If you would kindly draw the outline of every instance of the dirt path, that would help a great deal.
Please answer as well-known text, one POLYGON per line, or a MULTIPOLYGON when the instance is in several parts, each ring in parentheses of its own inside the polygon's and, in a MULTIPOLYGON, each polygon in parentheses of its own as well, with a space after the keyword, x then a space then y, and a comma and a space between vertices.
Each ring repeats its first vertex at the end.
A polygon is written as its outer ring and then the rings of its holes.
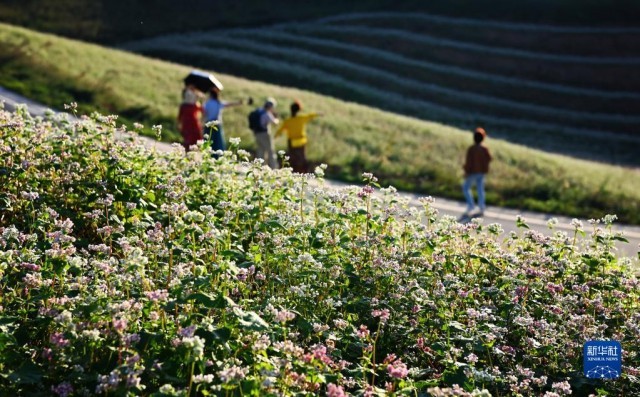
MULTIPOLYGON (((506 234, 512 231, 520 233, 521 229, 516 226, 517 216, 522 216, 531 229, 535 230, 548 235, 552 233, 547 226, 550 219, 555 218, 558 223, 554 226, 555 230, 572 233, 574 228, 571 224, 573 218, 532 212, 489 206, 485 212, 481 222, 486 225, 494 223, 500 223, 506 234)), ((637 268, 640 269, 640 261, 638 257, 640 249, 640 226, 615 225, 614 230, 622 232, 630 243, 618 242, 617 247, 620 255, 631 257, 637 268)), ((4 107, 11 111, 19 104, 26 104, 30 113, 34 115, 42 115, 49 108, 0 87, 0 102, 4 102, 4 107)), ((441 198, 435 198, 434 208, 438 209, 440 215, 447 215, 456 217, 462 223, 470 220, 462 216, 467 205, 462 202, 441 198)), ((156 141, 146 137, 141 137, 144 143, 150 147, 154 147, 160 151, 168 151, 172 149, 171 144, 156 141)), ((412 205, 421 206, 418 201, 421 196, 403 191, 402 194, 409 198, 412 205)), ((335 181, 326 181, 329 186, 338 188, 346 185, 335 181)), ((587 220, 582 220, 586 232, 590 231, 590 226, 587 220)))

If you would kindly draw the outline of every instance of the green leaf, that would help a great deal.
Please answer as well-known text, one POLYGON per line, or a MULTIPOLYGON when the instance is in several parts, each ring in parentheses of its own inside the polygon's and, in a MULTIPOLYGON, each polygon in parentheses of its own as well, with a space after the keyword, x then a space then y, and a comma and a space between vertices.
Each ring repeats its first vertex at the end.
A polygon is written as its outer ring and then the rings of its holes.
POLYGON ((20 320, 20 318, 15 316, 4 316, 0 317, 0 325, 10 325, 15 323, 20 320))
POLYGON ((468 378, 464 373, 464 367, 469 366, 463 363, 456 362, 454 365, 457 367, 454 371, 450 370, 445 371, 441 379, 446 384, 454 384, 463 385, 467 382, 468 378))
POLYGON ((448 327, 457 331, 463 332, 467 330, 467 327, 463 324, 459 322, 455 321, 452 321, 448 323, 448 327))
POLYGON ((418 381, 414 383, 415 388, 419 390, 423 390, 429 387, 433 387, 438 385, 438 381, 436 380, 425 380, 423 381, 418 381))
POLYGON ((3 327, 1 328, 0 329, 0 351, 4 351, 8 347, 16 344, 17 342, 14 336, 8 333, 6 329, 8 327, 3 327))
POLYGON ((530 229, 530 228, 527 223, 522 220, 521 218, 517 218, 516 222, 516 226, 519 228, 521 228, 530 229))
POLYGON ((162 333, 157 332, 153 332, 146 330, 139 332, 140 337, 140 341, 139 345, 144 346, 153 345, 158 342, 161 342, 164 336, 162 333))
POLYGON ((234 303, 231 299, 226 297, 219 294, 215 297, 205 293, 199 292, 198 293, 194 293, 186 297, 185 300, 193 300, 201 304, 205 307, 211 309, 215 308, 218 309, 222 309, 234 303))
POLYGON ((13 210, 12 203, 11 199, 7 196, 6 195, 2 195, 1 197, 0 195, 0 210, 7 211, 11 211, 13 210))
POLYGON ((230 339, 231 335, 231 329, 226 327, 222 328, 219 328, 211 332, 212 336, 217 340, 224 342, 226 342, 230 339))
POLYGON ((285 228, 282 224, 275 220, 270 220, 265 223, 265 224, 271 228, 274 229, 278 229, 285 230, 285 228))
POLYGON ((9 375, 9 379, 14 382, 20 384, 35 384, 40 382, 43 376, 43 374, 39 367, 34 364, 30 361, 26 361, 15 371, 9 375))
POLYGON ((194 333, 198 336, 206 340, 206 344, 218 344, 223 345, 229 341, 231 337, 232 331, 229 327, 225 327, 223 328, 219 328, 215 330, 211 331, 203 330, 204 329, 199 329, 194 333))
POLYGON ((249 379, 247 380, 243 380, 241 383, 242 393, 245 395, 253 396, 257 396, 259 395, 257 391, 261 389, 260 384, 257 380, 253 379, 249 379))
POLYGON ((239 323, 241 326, 250 330, 260 331, 268 329, 269 327, 268 323, 263 320, 259 315, 252 311, 246 312, 237 306, 234 310, 234 314, 238 317, 239 323))
POLYGON ((239 250, 229 249, 230 250, 225 250, 221 252, 222 256, 234 259, 237 261, 244 261, 246 258, 246 254, 243 252, 239 250))
POLYGON ((110 219, 117 223, 117 224, 122 225, 123 225, 123 223, 117 215, 114 214, 110 216, 110 219))
POLYGON ((491 265, 491 261, 485 257, 479 255, 473 254, 472 255, 471 253, 470 258, 477 259, 482 263, 491 265))

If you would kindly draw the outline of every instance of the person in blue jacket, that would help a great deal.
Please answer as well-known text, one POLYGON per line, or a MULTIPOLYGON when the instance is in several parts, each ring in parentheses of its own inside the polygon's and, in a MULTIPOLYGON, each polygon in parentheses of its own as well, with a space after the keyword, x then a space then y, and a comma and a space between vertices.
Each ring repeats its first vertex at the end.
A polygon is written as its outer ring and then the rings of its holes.
MULTIPOLYGON (((241 100, 227 102, 220 99, 221 88, 215 86, 210 89, 209 98, 205 103, 203 108, 204 126, 204 134, 209 136, 212 143, 212 150, 215 151, 220 150, 224 151, 226 147, 223 129, 222 116, 222 112, 224 108, 229 107, 243 105, 245 101, 241 100)), ((252 103, 251 98, 249 98, 248 103, 252 103)), ((218 155, 214 154, 217 159, 218 155)))

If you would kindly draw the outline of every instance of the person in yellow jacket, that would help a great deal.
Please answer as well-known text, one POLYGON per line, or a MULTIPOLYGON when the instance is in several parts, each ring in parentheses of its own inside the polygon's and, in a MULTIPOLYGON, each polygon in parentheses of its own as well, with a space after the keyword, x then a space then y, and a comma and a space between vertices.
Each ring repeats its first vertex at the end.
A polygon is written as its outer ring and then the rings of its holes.
POLYGON ((305 149, 307 143, 306 124, 315 118, 323 114, 318 113, 298 114, 302 108, 301 103, 296 100, 290 105, 291 116, 283 121, 280 127, 276 132, 275 136, 277 137, 285 132, 288 138, 288 147, 290 164, 294 172, 301 173, 306 173, 308 167, 306 158, 305 149))

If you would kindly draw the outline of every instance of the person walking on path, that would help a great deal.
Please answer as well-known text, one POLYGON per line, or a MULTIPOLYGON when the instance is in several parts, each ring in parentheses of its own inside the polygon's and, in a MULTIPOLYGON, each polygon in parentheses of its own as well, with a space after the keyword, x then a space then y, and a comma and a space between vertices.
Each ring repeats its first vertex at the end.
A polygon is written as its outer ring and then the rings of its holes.
POLYGON ((317 113, 299 114, 302 107, 301 103, 296 100, 290 105, 291 117, 285 119, 275 135, 276 138, 284 132, 287 134, 288 142, 288 147, 290 162, 293 171, 299 173, 305 173, 309 170, 306 158, 305 149, 307 143, 306 124, 322 114, 317 113))
MULTIPOLYGON (((219 150, 224 151, 226 147, 222 121, 222 112, 224 108, 243 105, 245 101, 241 100, 227 102, 220 100, 221 87, 213 86, 209 93, 209 98, 204 105, 204 134, 208 135, 212 143, 211 147, 214 152, 219 150)), ((247 103, 251 104, 252 102, 250 97, 247 103)), ((214 157, 218 158, 218 154, 214 154, 214 157)))
POLYGON ((475 208, 475 204, 473 196, 471 192, 471 188, 474 184, 477 190, 478 200, 479 216, 483 215, 486 207, 485 200, 485 192, 484 185, 485 177, 489 170, 489 164, 492 159, 489 149, 482 144, 486 136, 486 131, 479 127, 475 129, 473 137, 475 143, 467 150, 465 163, 463 167, 465 174, 465 179, 462 188, 467 205, 466 214, 470 213, 475 208))
POLYGON ((203 138, 201 118, 202 110, 200 103, 200 99, 203 94, 195 88, 195 86, 189 84, 185 86, 182 92, 182 101, 180 106, 177 120, 178 122, 178 128, 183 138, 183 145, 186 151, 189 151, 191 146, 197 144, 198 140, 202 140, 203 138))
MULTIPOLYGON (((270 125, 279 125, 279 120, 275 111, 277 104, 276 100, 272 98, 268 98, 265 103, 262 109, 257 110, 251 113, 254 114, 259 115, 255 128, 252 127, 256 141, 257 147, 256 157, 264 159, 267 165, 273 169, 278 169, 278 164, 275 152, 274 143, 270 131, 270 125)), ((251 119, 253 115, 250 115, 250 126, 253 124, 251 119)))

